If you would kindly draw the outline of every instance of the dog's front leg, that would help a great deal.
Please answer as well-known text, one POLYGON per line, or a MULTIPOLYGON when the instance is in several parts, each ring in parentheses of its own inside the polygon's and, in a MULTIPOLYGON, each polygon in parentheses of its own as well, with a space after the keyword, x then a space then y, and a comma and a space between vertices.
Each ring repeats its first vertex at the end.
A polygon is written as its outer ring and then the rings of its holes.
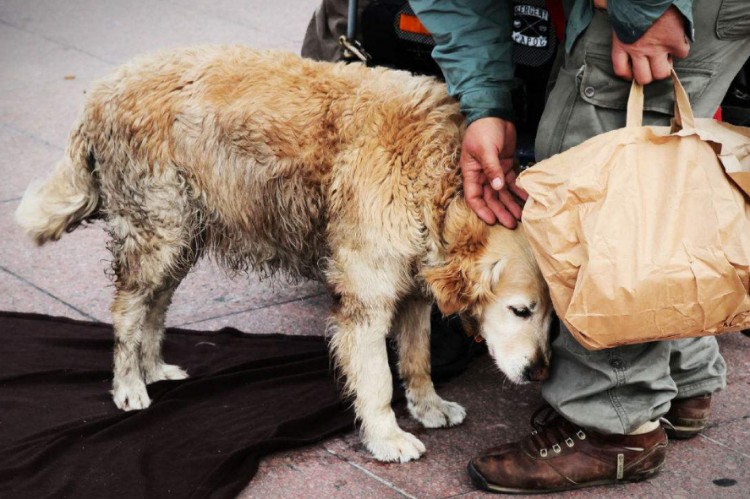
POLYGON ((425 451, 425 447, 419 439, 398 427, 395 415, 391 407, 392 391, 392 378, 388 363, 386 348, 386 336, 393 317, 393 306, 362 302, 343 295, 339 307, 334 316, 334 333, 332 344, 336 359, 346 378, 346 387, 349 394, 354 396, 354 406, 357 417, 361 422, 362 435, 364 444, 377 460, 406 462, 419 458, 425 451))
POLYGON ((408 408, 412 416, 428 428, 452 426, 462 423, 466 415, 465 409, 459 404, 442 399, 436 392, 431 377, 430 338, 430 322, 431 302, 423 299, 415 298, 402 304, 395 322, 394 329, 398 342, 399 350, 399 372, 405 384, 408 408))

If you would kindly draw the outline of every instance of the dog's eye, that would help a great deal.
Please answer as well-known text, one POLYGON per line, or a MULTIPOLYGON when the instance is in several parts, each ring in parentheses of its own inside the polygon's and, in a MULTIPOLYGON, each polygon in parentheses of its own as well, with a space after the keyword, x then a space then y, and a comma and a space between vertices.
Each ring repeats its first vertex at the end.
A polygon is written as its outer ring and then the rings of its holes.
POLYGON ((508 308, 517 316, 522 318, 526 318, 530 317, 532 312, 531 311, 528 307, 519 307, 509 306, 508 308))

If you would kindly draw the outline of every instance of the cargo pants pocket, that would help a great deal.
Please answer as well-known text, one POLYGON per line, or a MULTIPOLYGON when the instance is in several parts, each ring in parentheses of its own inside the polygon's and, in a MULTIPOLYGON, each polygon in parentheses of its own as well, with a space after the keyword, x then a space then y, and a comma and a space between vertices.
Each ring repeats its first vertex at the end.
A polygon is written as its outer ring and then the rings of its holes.
POLYGON ((721 0, 721 4, 718 14, 716 24, 716 36, 721 40, 734 40, 746 38, 750 38, 750 1, 746 0, 721 0))

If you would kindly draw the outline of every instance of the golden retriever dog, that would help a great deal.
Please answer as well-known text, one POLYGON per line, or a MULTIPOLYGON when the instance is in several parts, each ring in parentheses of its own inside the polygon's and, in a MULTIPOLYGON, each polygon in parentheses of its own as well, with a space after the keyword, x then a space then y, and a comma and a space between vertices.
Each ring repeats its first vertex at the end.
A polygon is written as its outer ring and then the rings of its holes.
POLYGON ((444 314, 459 313, 485 338, 498 367, 515 383, 545 376, 549 359, 547 331, 551 313, 548 292, 521 230, 486 225, 464 204, 458 161, 464 123, 458 107, 438 81, 387 69, 304 60, 291 54, 255 51, 244 47, 206 47, 167 52, 136 59, 93 87, 69 141, 66 154, 46 181, 29 187, 16 213, 17 221, 38 244, 56 239, 82 222, 99 216, 106 219, 111 236, 116 291, 112 308, 115 335, 113 397, 117 407, 128 411, 149 407, 148 384, 160 380, 186 378, 187 372, 162 360, 161 345, 167 309, 174 292, 199 257, 210 256, 231 271, 255 270, 266 276, 282 271, 292 278, 313 278, 326 282, 335 300, 330 322, 332 351, 359 419, 365 446, 378 460, 406 462, 425 453, 423 442, 399 428, 391 406, 392 384, 386 353, 386 336, 392 331, 399 343, 399 364, 411 415, 429 428, 457 425, 466 417, 464 408, 437 395, 430 377, 429 322, 431 305, 435 300, 444 314))

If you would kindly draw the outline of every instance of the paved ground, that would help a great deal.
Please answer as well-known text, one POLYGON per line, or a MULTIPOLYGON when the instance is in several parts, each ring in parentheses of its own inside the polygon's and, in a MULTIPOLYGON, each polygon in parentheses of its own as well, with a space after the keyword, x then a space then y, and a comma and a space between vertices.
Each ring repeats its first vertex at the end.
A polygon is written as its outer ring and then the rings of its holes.
MULTIPOLYGON (((24 239, 10 218, 27 183, 49 170, 62 153, 68 133, 90 83, 133 55, 171 46, 205 43, 239 43, 298 51, 306 24, 317 0, 127 0, 0 0, 0 235, 0 309, 31 312, 107 321, 112 289, 104 274, 109 256, 104 247, 105 238, 100 226, 94 225, 65 236, 61 242, 38 250, 24 239)), ((473 498, 483 495, 473 489, 463 469, 468 459, 486 446, 513 438, 528 429, 528 419, 540 400, 537 387, 515 387, 503 380, 486 358, 476 361, 469 371, 440 390, 447 397, 465 404, 470 414, 462 428, 426 432, 401 415, 401 424, 420 435, 429 451, 420 461, 403 465, 384 465, 369 459, 353 433, 301 450, 273 455, 264 460, 257 475, 241 496, 245 498, 303 497, 322 498, 380 497, 473 498)), ((572 492, 568 497, 697 498, 750 497, 750 338, 734 335, 720 339, 730 369, 728 390, 717 396, 712 426, 695 440, 671 444, 667 470, 649 483, 572 492)), ((252 279, 229 280, 211 264, 202 264, 179 289, 168 319, 169 325, 213 330, 229 324, 252 333, 322 334, 328 299, 319 285, 275 286, 252 279)))

